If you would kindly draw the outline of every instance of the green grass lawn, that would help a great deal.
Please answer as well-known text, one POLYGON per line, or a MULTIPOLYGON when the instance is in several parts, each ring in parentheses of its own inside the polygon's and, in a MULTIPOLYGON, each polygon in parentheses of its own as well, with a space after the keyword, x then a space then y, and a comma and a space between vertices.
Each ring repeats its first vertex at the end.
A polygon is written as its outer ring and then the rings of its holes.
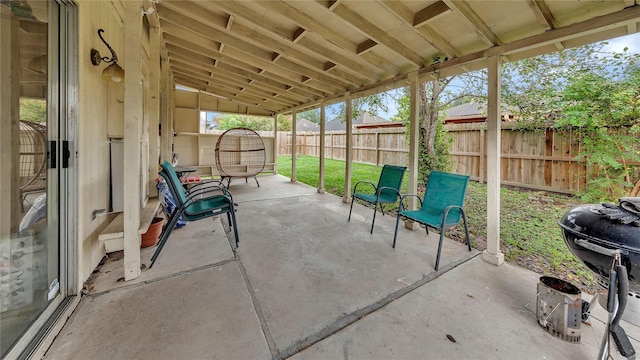
MULTIPOLYGON (((501 192, 501 247, 507 261, 542 274, 564 279, 591 293, 595 288, 595 281, 590 271, 572 255, 564 242, 560 228, 557 222, 567 210, 574 205, 572 197, 536 191, 502 187, 501 192)), ((471 181, 469 184, 465 201, 465 212, 469 220, 469 227, 473 247, 480 250, 486 249, 486 185, 471 181)), ((339 196, 344 196, 344 183, 345 165, 344 161, 325 159, 325 191, 339 196)), ((299 156, 296 162, 296 176, 299 181, 317 188, 319 180, 319 158, 308 156, 299 156)), ((352 163, 352 187, 357 181, 366 180, 376 184, 382 168, 367 164, 352 163)), ((278 156, 278 172, 285 176, 291 177, 291 156, 278 156)), ((464 229, 460 226, 448 230, 445 235, 460 242, 464 242, 464 229)), ((405 176, 401 193, 406 193, 407 181, 405 176)), ((389 206, 388 210, 395 211, 398 206, 389 206)))

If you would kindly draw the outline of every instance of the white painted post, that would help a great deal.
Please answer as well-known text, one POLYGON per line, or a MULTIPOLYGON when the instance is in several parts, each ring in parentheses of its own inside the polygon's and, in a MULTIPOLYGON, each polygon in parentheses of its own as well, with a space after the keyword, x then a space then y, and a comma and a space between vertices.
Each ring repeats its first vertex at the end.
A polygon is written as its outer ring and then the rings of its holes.
POLYGON ((483 252, 482 257, 484 260, 495 265, 501 265, 504 261, 504 255, 500 250, 500 172, 501 168, 500 164, 501 142, 500 89, 500 60, 498 56, 490 56, 488 66, 488 96, 487 119, 487 193, 487 249, 483 252))
POLYGON ((171 120, 174 109, 171 106, 171 96, 172 94, 170 89, 172 84, 170 80, 170 66, 167 58, 163 58, 160 65, 161 75, 160 105, 162 110, 160 113, 161 133, 160 158, 161 161, 172 161, 172 155, 171 148, 172 142, 172 129, 171 120))
POLYGON ((297 133, 296 124, 296 112, 294 109, 292 112, 292 152, 291 150, 292 156, 292 169, 291 182, 296 182, 296 162, 297 150, 297 146, 296 131, 297 133))
POLYGON ((275 174, 277 174, 277 161, 279 153, 278 148, 279 150, 278 131, 278 121, 277 123, 278 114, 274 114, 273 117, 273 125, 274 133, 273 131, 274 137, 273 145, 274 163, 273 167, 274 173, 275 174))
MULTIPOLYGON (((407 74, 410 82, 410 126, 409 147, 408 164, 409 170, 408 187, 407 192, 410 194, 417 194, 418 171, 419 161, 419 136, 420 132, 419 119, 419 105, 418 94, 420 83, 417 75, 417 71, 407 74)), ((418 200, 414 197, 409 197, 407 205, 409 209, 413 210, 417 209, 418 200)), ((405 221, 405 227, 414 230, 419 229, 419 224, 409 220, 405 221)))
POLYGON ((345 161, 345 188, 343 200, 344 203, 350 203, 351 199, 351 184, 352 162, 352 107, 351 96, 348 91, 345 96, 346 114, 346 138, 345 161))
POLYGON ((124 87, 124 149, 126 160, 124 164, 124 275, 126 281, 132 280, 140 276, 141 272, 139 224, 140 226, 141 191, 140 187, 141 177, 141 147, 143 96, 141 62, 142 26, 141 1, 126 1, 125 6, 125 31, 124 68, 125 72, 124 87))
POLYGON ((160 32, 158 27, 151 27, 150 30, 149 78, 147 80, 149 83, 149 101, 147 111, 149 115, 149 152, 148 177, 148 193, 150 197, 157 197, 158 193, 156 185, 156 180, 158 177, 158 169, 160 153, 160 136, 158 132, 160 112, 160 80, 161 76, 160 69, 160 32))
POLYGON ((319 159, 319 180, 318 193, 325 193, 325 139, 326 135, 325 132, 325 121, 326 113, 325 104, 321 102, 320 107, 320 136, 319 159))

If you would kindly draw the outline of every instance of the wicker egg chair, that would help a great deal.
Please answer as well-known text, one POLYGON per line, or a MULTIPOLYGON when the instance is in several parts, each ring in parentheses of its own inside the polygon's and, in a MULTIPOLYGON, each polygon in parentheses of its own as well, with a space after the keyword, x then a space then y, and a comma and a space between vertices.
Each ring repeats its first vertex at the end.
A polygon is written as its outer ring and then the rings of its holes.
POLYGON ((253 176, 259 188, 259 183, 256 176, 264 169, 266 156, 264 143, 260 135, 251 129, 243 128, 235 128, 226 131, 220 136, 216 144, 215 152, 216 162, 216 166, 223 182, 227 178, 227 186, 229 186, 232 178, 245 178, 245 182, 248 182, 248 178, 253 176))
POLYGON ((20 142, 19 165, 20 163, 19 175, 20 183, 19 187, 21 203, 21 207, 24 212, 24 202, 28 194, 42 192, 46 191, 46 158, 47 130, 45 126, 41 124, 33 122, 20 120, 20 130, 19 136, 20 142))

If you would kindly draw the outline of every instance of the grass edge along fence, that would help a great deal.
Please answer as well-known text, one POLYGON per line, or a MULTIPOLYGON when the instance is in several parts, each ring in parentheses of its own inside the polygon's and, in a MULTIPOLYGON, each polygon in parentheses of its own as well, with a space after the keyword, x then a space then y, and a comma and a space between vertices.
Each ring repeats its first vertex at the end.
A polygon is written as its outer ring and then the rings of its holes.
MULTIPOLYGON (((513 123, 503 123, 501 134, 501 183, 530 189, 572 194, 585 190, 588 169, 585 164, 578 162, 576 158, 580 151, 582 142, 570 131, 558 131, 551 129, 536 131, 517 130, 513 123)), ((446 124, 445 128, 452 140, 449 151, 453 166, 451 172, 459 174, 469 175, 472 180, 486 183, 486 123, 472 123, 470 124, 446 124)), ((372 129, 354 129, 353 134, 353 161, 380 166, 384 164, 407 165, 408 145, 405 139, 405 131, 404 127, 386 128, 381 127, 372 129)), ((345 160, 346 148, 346 131, 332 131, 325 134, 325 157, 329 159, 345 160)), ((320 156, 320 133, 301 132, 296 135, 296 155, 320 156)), ((278 132, 278 155, 291 155, 292 139, 291 132, 278 132)))

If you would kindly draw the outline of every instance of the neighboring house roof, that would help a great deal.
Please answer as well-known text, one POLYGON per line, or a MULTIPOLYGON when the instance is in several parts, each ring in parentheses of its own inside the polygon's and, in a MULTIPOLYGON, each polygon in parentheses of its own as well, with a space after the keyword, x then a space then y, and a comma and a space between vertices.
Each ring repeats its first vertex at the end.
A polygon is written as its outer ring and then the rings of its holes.
POLYGON ((319 129, 319 125, 312 122, 304 118, 299 120, 296 123, 296 131, 299 132, 317 132, 321 129, 319 129))
MULTIPOLYGON (((487 107, 486 103, 471 102, 449 108, 446 111, 445 123, 461 123, 482 122, 486 121, 487 107)), ((503 120, 507 120, 513 117, 512 113, 507 105, 503 104, 501 112, 503 120)))
MULTIPOLYGON (((362 112, 359 116, 352 121, 352 125, 355 127, 360 124, 385 124, 390 123, 390 120, 384 118, 379 116, 369 114, 368 112, 362 112)), ((346 124, 339 119, 334 119, 326 123, 325 128, 326 131, 340 131, 346 129, 346 124)))

